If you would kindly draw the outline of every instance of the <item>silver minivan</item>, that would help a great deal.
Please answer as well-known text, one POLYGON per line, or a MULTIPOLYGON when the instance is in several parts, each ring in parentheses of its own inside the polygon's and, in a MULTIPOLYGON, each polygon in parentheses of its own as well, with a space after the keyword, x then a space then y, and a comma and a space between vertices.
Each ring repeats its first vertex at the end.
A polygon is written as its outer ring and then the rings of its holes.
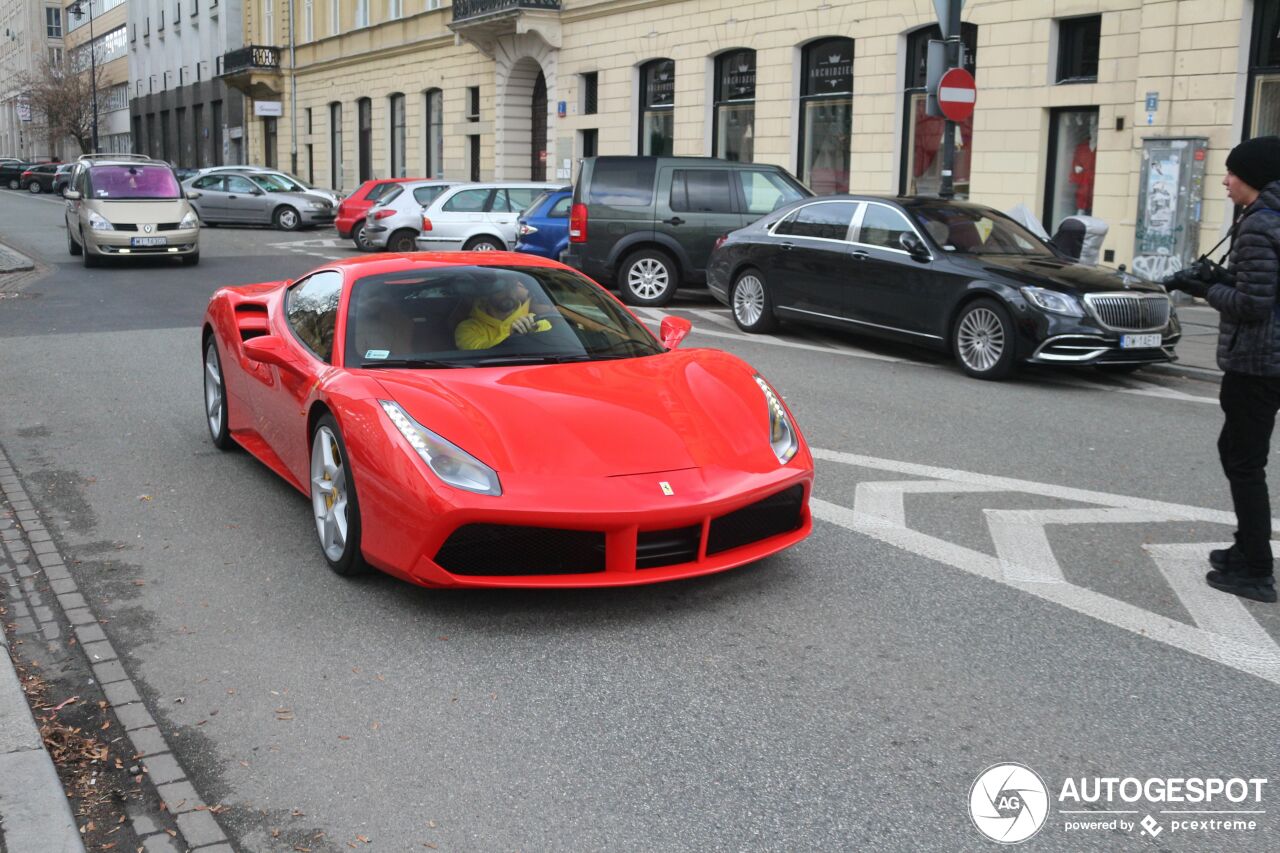
POLYGON ((180 257, 186 266, 199 263, 199 218, 187 198, 173 170, 168 164, 140 155, 96 155, 83 157, 77 162, 69 188, 64 192, 68 248, 71 255, 82 256, 86 267, 96 266, 102 258, 164 255, 180 257))

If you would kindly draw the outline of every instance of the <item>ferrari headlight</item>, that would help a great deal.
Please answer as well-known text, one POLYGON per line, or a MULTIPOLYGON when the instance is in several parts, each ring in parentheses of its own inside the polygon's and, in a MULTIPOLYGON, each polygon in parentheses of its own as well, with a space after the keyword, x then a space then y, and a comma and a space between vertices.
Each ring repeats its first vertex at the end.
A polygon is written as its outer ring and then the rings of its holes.
POLYGON ((183 218, 179 224, 179 229, 182 230, 196 228, 199 226, 200 221, 198 215, 193 211, 189 211, 183 218))
POLYGON ((1078 299, 1072 296, 1060 292, 1032 286, 1021 287, 1022 294, 1034 305, 1047 312, 1079 317, 1084 315, 1083 309, 1078 299))
POLYGON ((786 410, 769 384, 760 375, 754 375, 755 381, 762 391, 767 402, 769 422, 769 439, 771 447, 780 463, 784 464, 791 460, 798 449, 798 439, 796 431, 786 410))
POLYGON ((460 448, 416 422, 396 403, 388 401, 379 401, 384 411, 403 436, 433 472, 445 482, 458 488, 477 493, 497 496, 501 495, 501 486, 496 472, 460 448))
POLYGON ((91 211, 88 215, 88 222, 91 230, 96 231, 113 231, 114 227, 111 223, 99 214, 91 211))

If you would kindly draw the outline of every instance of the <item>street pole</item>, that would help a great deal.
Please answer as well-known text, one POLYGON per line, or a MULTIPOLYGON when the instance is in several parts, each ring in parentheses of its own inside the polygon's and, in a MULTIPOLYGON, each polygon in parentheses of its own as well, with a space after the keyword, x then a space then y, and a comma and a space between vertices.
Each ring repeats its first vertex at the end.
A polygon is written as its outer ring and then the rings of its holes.
MULTIPOLYGON (((959 67, 961 60, 961 12, 962 0, 948 0, 947 13, 947 37, 945 43, 945 64, 948 69, 959 67)), ((954 197, 954 185, 955 141, 956 123, 948 118, 944 124, 943 153, 941 179, 939 194, 941 198, 950 199, 954 197)))
MULTIPOLYGON (((290 173, 296 176, 298 172, 298 145, 297 138, 298 134, 297 117, 295 30, 294 16, 295 12, 295 0, 289 0, 289 23, 290 81, 291 92, 290 99, 291 131, 291 166, 290 173)), ((312 179, 309 174, 308 180, 312 179)))

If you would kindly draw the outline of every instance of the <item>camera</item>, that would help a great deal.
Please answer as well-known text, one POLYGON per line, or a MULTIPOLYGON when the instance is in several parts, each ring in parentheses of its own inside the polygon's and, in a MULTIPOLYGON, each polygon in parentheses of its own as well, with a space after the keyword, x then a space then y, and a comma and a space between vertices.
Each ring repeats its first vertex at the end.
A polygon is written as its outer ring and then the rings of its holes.
POLYGON ((1203 255, 1177 274, 1178 275, 1197 280, 1205 284, 1230 283, 1231 277, 1227 270, 1207 256, 1203 255))

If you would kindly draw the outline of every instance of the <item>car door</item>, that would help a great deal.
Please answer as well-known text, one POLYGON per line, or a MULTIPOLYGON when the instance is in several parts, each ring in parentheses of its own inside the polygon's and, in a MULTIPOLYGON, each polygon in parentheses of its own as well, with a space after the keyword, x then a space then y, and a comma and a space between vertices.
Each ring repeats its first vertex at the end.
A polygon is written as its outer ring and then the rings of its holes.
POLYGON ((945 336, 946 315, 955 297, 947 291, 957 286, 950 276, 934 271, 932 260, 914 257, 902 244, 902 235, 913 235, 923 245, 927 245, 903 212, 888 203, 868 201, 855 224, 853 250, 849 264, 848 313, 857 321, 906 332, 918 337, 941 338, 945 336))
POLYGON ((434 228, 431 236, 450 242, 461 242, 473 235, 490 229, 486 211, 490 206, 494 190, 490 188, 463 188, 453 194, 440 205, 441 223, 434 228))
POLYGON ((744 225, 743 215, 736 210, 736 197, 731 183, 732 173, 728 168, 664 166, 659 171, 655 225, 656 234, 667 236, 682 248, 686 265, 685 278, 695 283, 704 281, 708 260, 718 238, 744 225))
POLYGON ((265 370, 246 371, 246 375, 254 377, 254 410, 257 431, 289 470, 303 483, 307 482, 309 461, 305 403, 312 390, 331 367, 334 355, 336 322, 343 285, 343 276, 334 270, 323 270, 299 280, 286 291, 283 303, 283 335, 286 346, 292 356, 287 366, 267 365, 265 370))
POLYGON ((262 200, 267 196, 246 177, 239 175, 225 175, 224 212, 225 221, 236 222, 262 223, 270 220, 264 218, 262 200), (254 191, 260 194, 255 196, 254 191))
POLYGON ((222 175, 205 175, 192 182, 191 189, 198 196, 190 201, 203 222, 220 222, 226 220, 225 179, 222 175))
POLYGON ((86 170, 78 164, 74 169, 69 187, 79 195, 77 199, 65 199, 64 214, 64 221, 69 232, 77 242, 81 242, 80 220, 80 214, 82 203, 86 189, 86 182, 84 177, 86 170))
POLYGON ((509 249, 514 248, 516 240, 516 227, 519 216, 546 188, 519 186, 499 188, 495 193, 492 208, 489 212, 489 220, 498 235, 502 237, 509 249))
POLYGON ((859 201, 847 200, 817 200, 797 208, 773 227, 770 235, 763 239, 767 249, 760 254, 765 281, 775 308, 798 319, 839 325, 847 316, 845 308, 850 254, 853 248, 849 240, 852 223, 859 208, 859 201))

